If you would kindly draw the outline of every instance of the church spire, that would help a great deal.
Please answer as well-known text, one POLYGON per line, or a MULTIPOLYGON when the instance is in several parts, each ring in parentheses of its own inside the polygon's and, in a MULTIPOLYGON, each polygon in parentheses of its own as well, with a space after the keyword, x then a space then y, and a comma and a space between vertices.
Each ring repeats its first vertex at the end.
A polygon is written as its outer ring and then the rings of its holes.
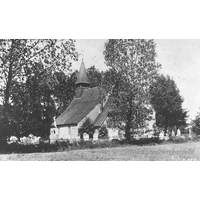
POLYGON ((78 75, 77 80, 75 84, 77 85, 80 84, 89 84, 90 86, 90 82, 88 77, 86 71, 85 65, 83 59, 82 60, 82 61, 80 69, 78 75))
POLYGON ((80 69, 78 75, 76 83, 75 81, 76 88, 76 92, 75 90, 76 96, 76 98, 80 98, 84 92, 86 90, 90 87, 90 83, 91 84, 87 75, 86 70, 83 59, 82 60, 82 61, 80 69))

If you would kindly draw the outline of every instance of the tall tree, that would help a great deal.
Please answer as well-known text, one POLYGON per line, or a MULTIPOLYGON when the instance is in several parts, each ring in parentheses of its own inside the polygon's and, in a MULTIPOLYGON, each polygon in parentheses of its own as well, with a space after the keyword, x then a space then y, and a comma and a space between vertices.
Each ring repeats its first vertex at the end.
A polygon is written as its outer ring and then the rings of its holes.
POLYGON ((75 95, 75 84, 77 77, 78 71, 74 71, 74 72, 66 76, 66 74, 62 72, 59 72, 55 74, 55 75, 57 82, 54 89, 53 95, 57 106, 56 106, 58 110, 58 115, 62 113, 68 106, 73 99, 75 95))
POLYGON ((91 83, 91 87, 101 86, 102 82, 102 76, 103 72, 101 72, 97 69, 96 68, 95 66, 91 66, 91 67, 87 69, 87 74, 91 83))
MULTIPOLYGON (((54 91, 53 83, 49 84, 46 78, 44 70, 44 66, 41 64, 34 64, 31 68, 27 75, 27 79, 24 83, 22 82, 14 82, 15 87, 11 91, 11 108, 12 114, 10 118, 10 123, 15 124, 15 130, 10 133, 19 137, 24 135, 26 136, 32 134, 44 137, 48 134, 50 126, 52 122, 53 116, 55 116, 56 111, 54 103, 52 96, 54 91)), ((53 77, 52 80, 53 82, 53 77)))
POLYGON ((139 127, 143 127, 147 124, 145 122, 149 119, 149 115, 152 111, 149 105, 149 87, 157 75, 157 70, 159 69, 160 65, 156 63, 155 59, 156 57, 155 44, 153 40, 125 39, 126 40, 121 39, 117 40, 108 40, 105 45, 105 49, 104 54, 106 63, 111 69, 110 73, 106 74, 111 77, 112 82, 108 88, 108 92, 112 90, 110 98, 113 110, 110 114, 110 119, 111 125, 125 130, 127 140, 130 140, 130 136, 133 131, 139 127))
POLYGON ((179 89, 178 89, 176 84, 175 81, 168 76, 161 75, 157 77, 156 81, 152 84, 150 88, 151 102, 156 112, 157 116, 157 126, 162 127, 164 128, 166 132, 168 128, 172 128, 175 126, 179 127, 183 125, 186 125, 186 122, 187 112, 182 109, 183 98, 180 95, 179 89))
POLYGON ((192 130, 195 134, 200 135, 200 112, 198 112, 194 120, 193 119, 191 125, 192 123, 192 130))
POLYGON ((1 142, 6 142, 6 138, 8 134, 9 127, 10 121, 9 123, 10 110, 11 102, 10 101, 12 94, 11 92, 15 82, 24 82, 27 78, 27 74, 31 68, 34 63, 43 63, 47 78, 46 81, 50 81, 47 76, 51 74, 62 69, 68 71, 71 66, 71 60, 76 60, 78 55, 75 49, 74 40, 54 40, 50 39, 34 40, 28 40, 22 39, 18 40, 12 39, 10 40, 0 40, 0 78, 2 83, 1 87, 1 91, 3 91, 3 115, 1 131, 1 142))
POLYGON ((15 83, 15 86, 11 92, 12 93, 11 100, 12 104, 11 109, 12 113, 12 117, 10 120, 12 123, 13 130, 9 131, 13 134, 11 135, 15 135, 19 138, 31 134, 43 137, 49 136, 49 132, 50 126, 53 121, 53 117, 57 116, 63 112, 72 100, 74 96, 74 90, 76 78, 75 72, 71 74, 67 75, 63 72, 57 72, 52 75, 50 83, 46 79, 44 67, 41 63, 33 65, 25 82, 26 83, 20 82, 15 83))

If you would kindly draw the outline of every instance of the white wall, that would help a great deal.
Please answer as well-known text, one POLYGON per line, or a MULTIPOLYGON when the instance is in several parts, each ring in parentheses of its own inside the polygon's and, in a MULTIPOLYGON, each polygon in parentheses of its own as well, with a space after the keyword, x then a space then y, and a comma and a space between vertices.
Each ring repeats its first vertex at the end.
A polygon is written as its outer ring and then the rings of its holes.
POLYGON ((69 133, 69 127, 67 126, 63 127, 59 127, 58 129, 59 135, 59 139, 71 139, 71 137, 69 133))
POLYGON ((71 126, 71 131, 70 129, 71 133, 70 131, 71 137, 73 139, 80 139, 80 136, 78 136, 78 126, 71 126))
POLYGON ((73 140, 81 138, 78 135, 78 126, 63 126, 65 127, 52 128, 50 132, 51 132, 50 136, 50 140, 53 142, 56 142, 54 141, 62 139, 65 140, 73 140))

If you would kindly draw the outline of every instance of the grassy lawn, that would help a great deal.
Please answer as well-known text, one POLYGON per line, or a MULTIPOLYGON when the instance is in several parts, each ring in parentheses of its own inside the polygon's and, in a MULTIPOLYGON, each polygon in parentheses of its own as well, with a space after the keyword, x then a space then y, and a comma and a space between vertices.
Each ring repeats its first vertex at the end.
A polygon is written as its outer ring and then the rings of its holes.
POLYGON ((121 161, 158 161, 162 160, 167 161, 177 160, 175 161, 192 160, 200 160, 200 142, 187 142, 189 143, 173 144, 166 144, 151 146, 128 146, 112 148, 94 149, 79 150, 75 150, 60 152, 41 153, 19 154, 5 154, 0 155, 0 160, 23 161, 82 161, 106 161, 110 160, 121 161))

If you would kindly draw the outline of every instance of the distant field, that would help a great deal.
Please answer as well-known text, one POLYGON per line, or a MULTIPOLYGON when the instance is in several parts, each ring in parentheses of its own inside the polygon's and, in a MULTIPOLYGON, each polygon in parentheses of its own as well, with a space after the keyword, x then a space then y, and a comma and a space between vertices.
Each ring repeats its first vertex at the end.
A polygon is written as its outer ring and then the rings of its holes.
POLYGON ((155 161, 160 160, 169 161, 176 160, 180 161, 189 160, 200 160, 200 142, 187 142, 189 143, 175 144, 165 144, 153 146, 130 146, 111 148, 96 149, 78 150, 67 151, 61 152, 41 153, 19 154, 14 154, 0 155, 0 160, 9 161, 68 161, 107 161, 111 160, 120 161, 155 161))

